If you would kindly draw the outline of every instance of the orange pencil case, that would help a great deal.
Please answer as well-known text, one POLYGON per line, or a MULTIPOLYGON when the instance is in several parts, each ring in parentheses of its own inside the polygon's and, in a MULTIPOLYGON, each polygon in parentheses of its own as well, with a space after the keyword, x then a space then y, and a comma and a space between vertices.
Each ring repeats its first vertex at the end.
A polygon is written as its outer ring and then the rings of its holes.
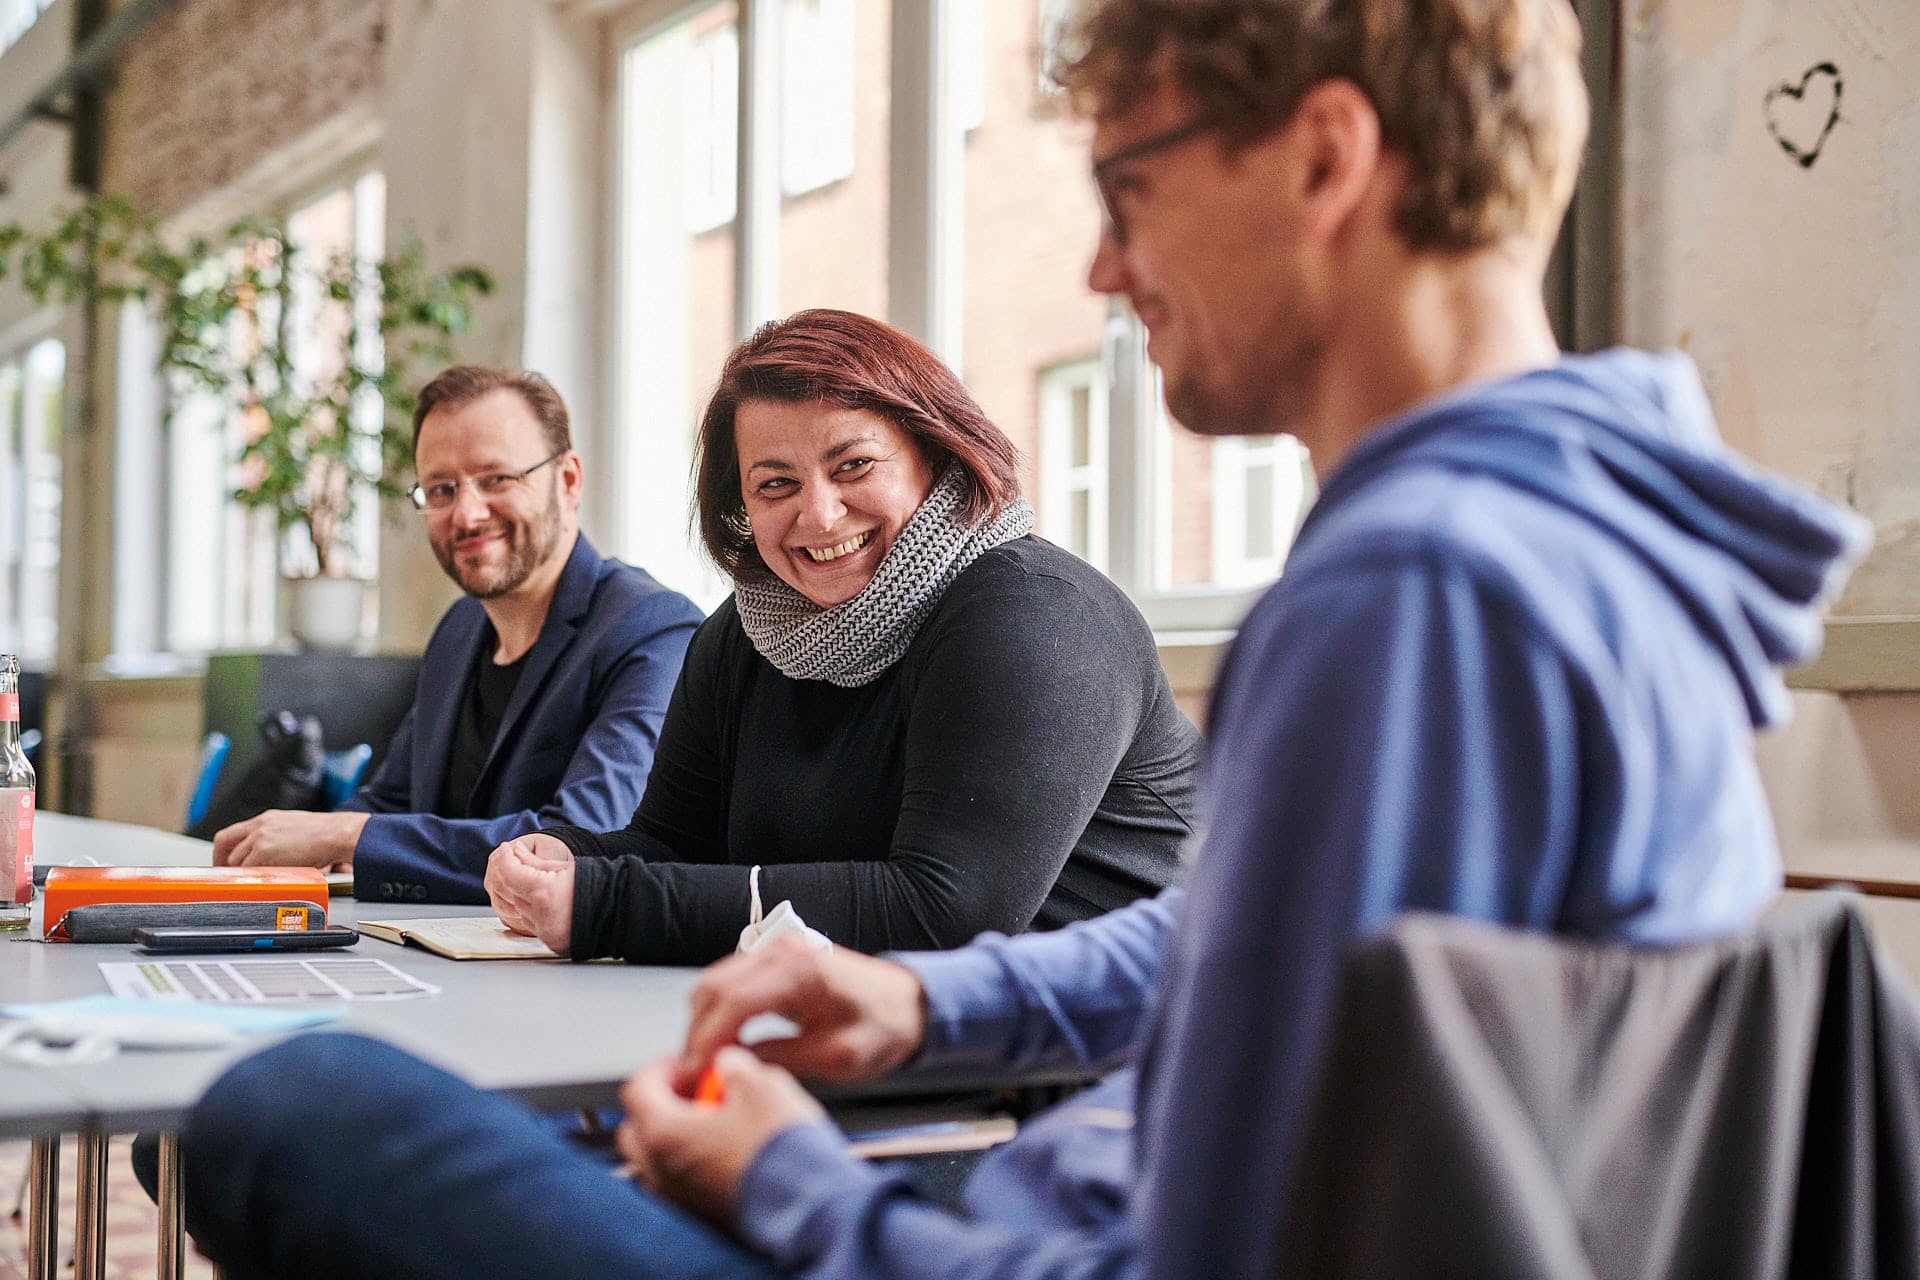
POLYGON ((155 867, 61 867, 49 868, 43 891, 43 930, 50 935, 67 913, 78 907, 104 903, 269 902, 303 901, 312 903, 325 910, 329 904, 326 875, 317 868, 155 867))

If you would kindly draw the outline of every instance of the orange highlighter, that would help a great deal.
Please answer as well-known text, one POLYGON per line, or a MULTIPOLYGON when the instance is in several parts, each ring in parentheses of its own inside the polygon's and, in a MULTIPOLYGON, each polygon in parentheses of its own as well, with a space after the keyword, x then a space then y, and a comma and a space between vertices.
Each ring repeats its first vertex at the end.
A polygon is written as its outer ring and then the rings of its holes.
POLYGON ((696 1105, 707 1107, 718 1107, 724 1102, 724 1088, 720 1077, 715 1066, 711 1065, 697 1079, 693 1100, 696 1105))

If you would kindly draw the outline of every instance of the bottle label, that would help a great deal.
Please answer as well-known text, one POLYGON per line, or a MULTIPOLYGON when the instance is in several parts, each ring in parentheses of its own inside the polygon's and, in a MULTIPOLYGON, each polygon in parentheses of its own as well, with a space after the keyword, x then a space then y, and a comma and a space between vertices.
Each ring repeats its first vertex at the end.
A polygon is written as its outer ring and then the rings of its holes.
POLYGON ((20 709, 19 694, 15 693, 0 693, 0 723, 18 722, 20 718, 20 709))
POLYGON ((30 902, 32 896, 34 792, 26 788, 0 788, 0 902, 19 904, 30 902))

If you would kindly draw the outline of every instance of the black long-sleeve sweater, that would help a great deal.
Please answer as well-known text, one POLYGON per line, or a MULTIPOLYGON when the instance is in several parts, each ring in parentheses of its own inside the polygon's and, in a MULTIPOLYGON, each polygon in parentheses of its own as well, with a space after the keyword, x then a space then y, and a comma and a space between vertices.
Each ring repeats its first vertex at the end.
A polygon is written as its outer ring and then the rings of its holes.
POLYGON ((1101 913, 1171 884, 1193 818, 1199 735, 1175 705, 1146 624, 1125 594, 1080 559, 1029 536, 986 552, 948 587, 903 657, 875 681, 856 689, 785 677, 754 650, 729 599, 697 630, 667 713, 647 790, 629 827, 603 835, 568 826, 548 829, 577 854, 572 955, 654 963, 704 963, 731 951, 748 917, 748 868, 760 864, 763 904, 789 899, 805 920, 838 943, 864 951, 955 947, 982 931, 1053 927, 1101 913))

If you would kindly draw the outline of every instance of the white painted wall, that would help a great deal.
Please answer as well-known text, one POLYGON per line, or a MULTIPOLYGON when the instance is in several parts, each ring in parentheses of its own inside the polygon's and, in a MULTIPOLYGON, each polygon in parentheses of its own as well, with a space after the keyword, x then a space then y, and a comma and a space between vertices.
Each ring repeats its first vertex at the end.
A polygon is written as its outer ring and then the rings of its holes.
POLYGON ((1920 7, 1908 0, 1622 0, 1626 25, 1623 64, 1623 337, 1639 346, 1681 346, 1698 359, 1728 440, 1745 453, 1860 509, 1877 525, 1878 545, 1837 606, 1848 615, 1920 614, 1920 7))
MULTIPOLYGON (((1836 612, 1861 617, 1920 614, 1920 73, 1920 6, 1909 0, 1623 0, 1620 318, 1625 339, 1639 346, 1682 346, 1698 359, 1727 439, 1741 452, 1864 512, 1877 526, 1877 546, 1836 605, 1836 612)), ((1794 724, 1762 740, 1758 754, 1790 867, 1848 874, 1920 876, 1920 692, 1841 696, 1796 693, 1794 724)), ((1920 691, 1920 653, 1914 653, 1903 687, 1920 691)))
MULTIPOLYGON (((67 179, 67 129, 52 123, 35 122, 0 150, 0 223, 39 224, 71 200, 67 179)), ((0 56, 0 119, 12 118, 62 68, 69 55, 71 0, 62 0, 43 13, 38 22, 0 56)), ((0 348, 15 345, 10 339, 30 323, 44 323, 27 297, 10 281, 0 282, 0 348)))

